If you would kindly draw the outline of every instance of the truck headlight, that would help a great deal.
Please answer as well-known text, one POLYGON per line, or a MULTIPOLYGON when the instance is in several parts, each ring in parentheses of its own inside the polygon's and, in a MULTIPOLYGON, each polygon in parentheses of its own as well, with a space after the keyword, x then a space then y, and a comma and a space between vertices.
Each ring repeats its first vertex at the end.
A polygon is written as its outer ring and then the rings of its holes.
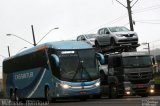
POLYGON ((61 84, 61 86, 63 89, 67 89, 71 88, 71 86, 67 84, 61 84))
POLYGON ((95 84, 96 87, 100 86, 100 81, 97 81, 95 84))
POLYGON ((154 89, 150 89, 150 92, 151 94, 155 92, 155 90, 154 89))

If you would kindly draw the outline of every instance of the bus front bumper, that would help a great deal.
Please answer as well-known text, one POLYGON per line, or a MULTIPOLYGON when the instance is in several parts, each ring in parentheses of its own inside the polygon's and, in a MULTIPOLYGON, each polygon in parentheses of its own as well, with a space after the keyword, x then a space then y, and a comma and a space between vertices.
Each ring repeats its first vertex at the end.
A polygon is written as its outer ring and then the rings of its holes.
POLYGON ((89 96, 93 96, 100 95, 101 91, 100 93, 100 86, 96 87, 90 88, 70 88, 66 89, 62 88, 57 91, 59 92, 56 92, 56 97, 76 97, 89 96))

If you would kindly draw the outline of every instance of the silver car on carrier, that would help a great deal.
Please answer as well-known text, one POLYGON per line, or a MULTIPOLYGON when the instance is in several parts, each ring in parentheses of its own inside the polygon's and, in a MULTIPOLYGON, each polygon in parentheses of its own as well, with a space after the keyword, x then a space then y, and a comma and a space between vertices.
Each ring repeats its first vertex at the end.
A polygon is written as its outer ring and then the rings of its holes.
POLYGON ((119 27, 107 27, 99 29, 97 34, 98 36, 96 38, 95 42, 95 46, 114 46, 124 44, 137 45, 138 43, 138 37, 136 32, 132 31, 131 31, 125 27, 121 26, 119 27))

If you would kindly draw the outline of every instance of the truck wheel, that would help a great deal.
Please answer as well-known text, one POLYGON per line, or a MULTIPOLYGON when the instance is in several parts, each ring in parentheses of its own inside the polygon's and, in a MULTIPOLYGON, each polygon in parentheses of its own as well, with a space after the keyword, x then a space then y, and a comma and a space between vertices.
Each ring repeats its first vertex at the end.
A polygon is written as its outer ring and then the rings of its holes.
POLYGON ((45 88, 45 100, 47 101, 51 101, 51 98, 49 92, 49 87, 47 85, 45 88))
POLYGON ((109 98, 113 98, 111 99, 117 98, 117 94, 118 94, 117 88, 115 84, 111 84, 109 90, 109 98))
POLYGON ((100 75, 101 85, 107 84, 106 83, 107 81, 106 76, 104 72, 105 71, 100 71, 100 75))

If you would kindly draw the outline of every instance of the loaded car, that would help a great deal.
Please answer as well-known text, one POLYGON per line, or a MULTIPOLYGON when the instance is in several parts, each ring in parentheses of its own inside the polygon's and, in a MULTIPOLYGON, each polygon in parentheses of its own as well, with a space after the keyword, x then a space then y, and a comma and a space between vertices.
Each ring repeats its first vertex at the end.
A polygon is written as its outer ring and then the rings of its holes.
POLYGON ((93 45, 91 46, 95 46, 95 44, 96 34, 83 34, 85 35, 80 35, 77 37, 77 41, 83 41, 88 42, 86 43, 93 45))
POLYGON ((95 42, 95 46, 114 46, 124 44, 137 45, 138 43, 138 37, 136 32, 132 31, 131 31, 125 27, 121 26, 117 26, 119 27, 107 27, 99 29, 98 32, 95 42))

